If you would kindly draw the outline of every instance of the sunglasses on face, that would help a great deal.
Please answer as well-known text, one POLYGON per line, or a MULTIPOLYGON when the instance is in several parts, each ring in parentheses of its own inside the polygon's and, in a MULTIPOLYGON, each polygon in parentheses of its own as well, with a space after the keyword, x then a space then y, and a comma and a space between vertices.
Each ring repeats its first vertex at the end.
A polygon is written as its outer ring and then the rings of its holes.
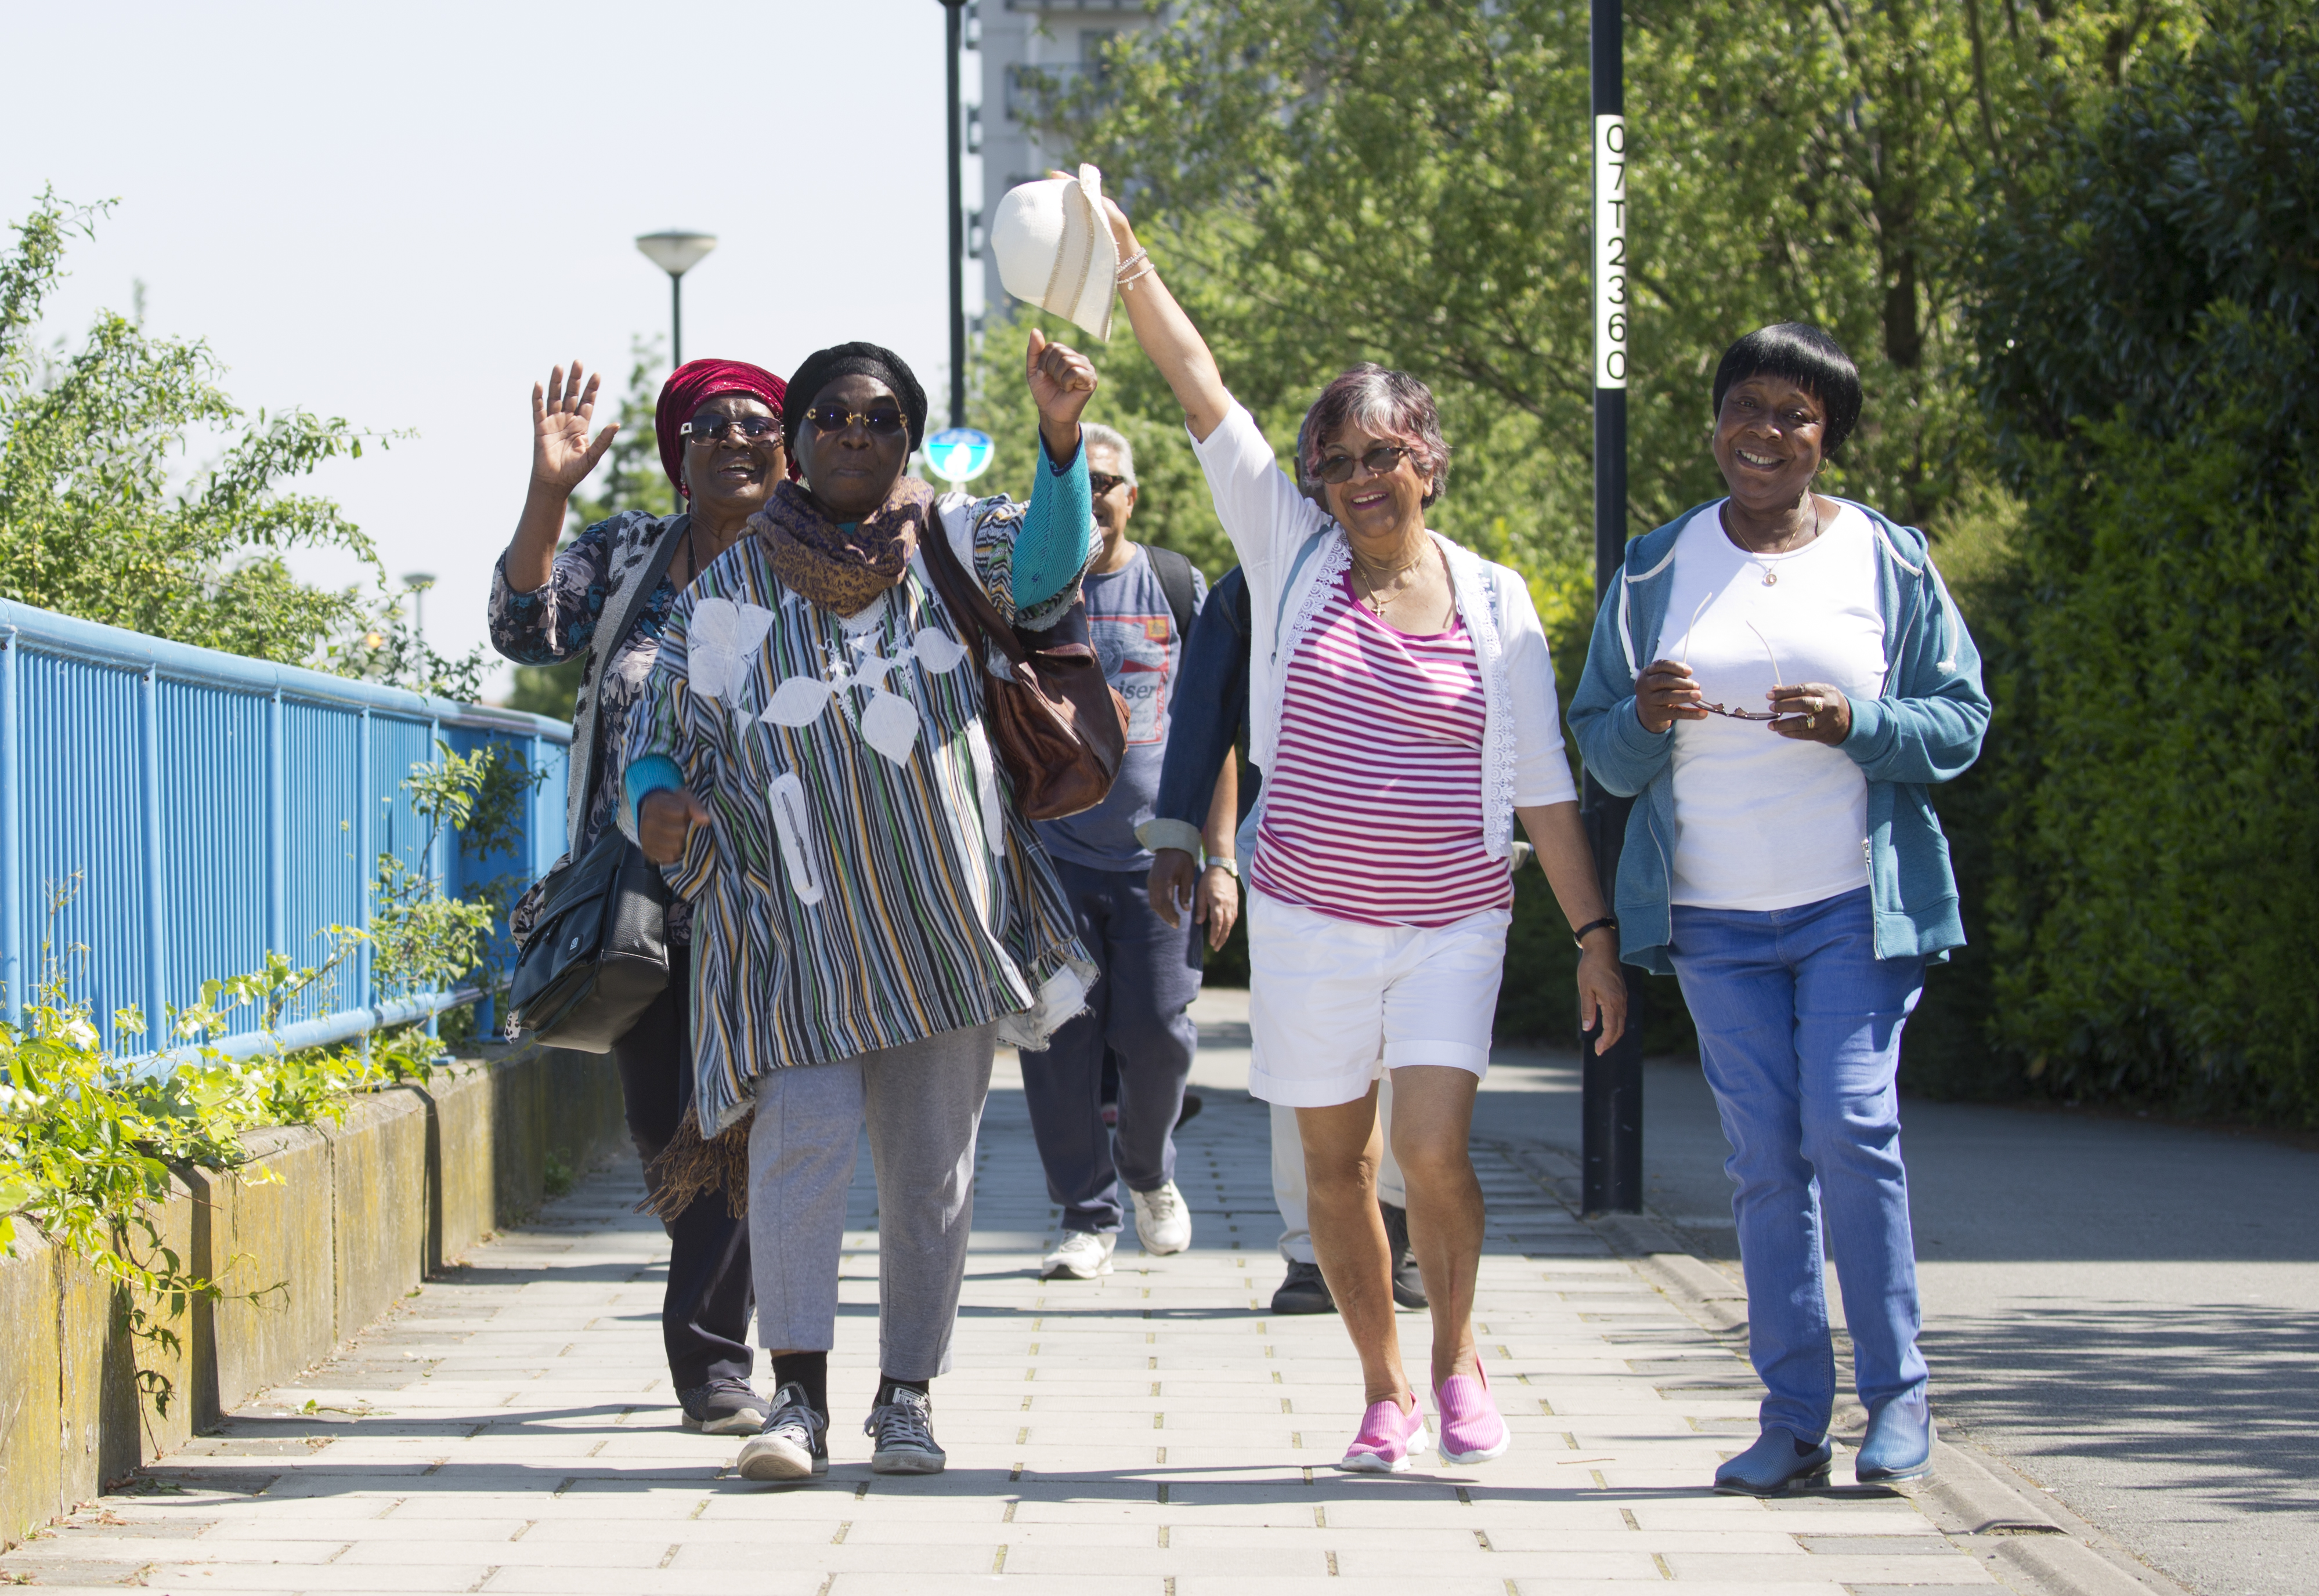
POLYGON ((833 435, 845 431, 858 419, 872 435, 889 437, 904 432, 908 425, 907 419, 898 407, 891 404, 875 404, 868 412, 855 412, 842 405, 826 403, 814 405, 805 412, 805 418, 825 435, 833 435))
POLYGON ((1089 472, 1088 476, 1091 491, 1094 497, 1102 498, 1124 483, 1126 479, 1122 476, 1104 473, 1089 472))
POLYGON ((697 443, 717 443, 736 435, 749 442, 758 442, 777 432, 780 424, 777 418, 752 415, 735 417, 703 415, 683 424, 680 428, 680 436, 697 443))
POLYGON ((1384 475, 1394 470, 1403 457, 1412 452, 1407 446, 1382 444, 1374 446, 1358 457, 1349 455, 1333 455, 1324 459, 1318 467, 1317 475, 1322 482, 1336 485, 1350 480, 1358 464, 1367 469, 1373 475, 1384 475))

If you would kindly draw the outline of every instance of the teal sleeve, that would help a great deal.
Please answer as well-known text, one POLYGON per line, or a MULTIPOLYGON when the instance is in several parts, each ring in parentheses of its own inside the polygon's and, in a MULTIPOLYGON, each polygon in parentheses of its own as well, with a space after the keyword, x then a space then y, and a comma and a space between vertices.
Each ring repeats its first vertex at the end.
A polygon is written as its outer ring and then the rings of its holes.
POLYGON ((654 791, 681 788, 684 785, 681 771, 673 759, 664 754, 649 754, 627 765, 623 774, 623 805, 620 818, 621 829, 633 838, 636 831, 636 813, 644 799, 654 791))
POLYGON ((1069 463, 1056 464, 1041 434, 1041 464, 1013 550, 1011 584, 1016 611, 1028 611, 1060 595, 1086 565, 1093 548, 1092 498, 1083 439, 1069 463))

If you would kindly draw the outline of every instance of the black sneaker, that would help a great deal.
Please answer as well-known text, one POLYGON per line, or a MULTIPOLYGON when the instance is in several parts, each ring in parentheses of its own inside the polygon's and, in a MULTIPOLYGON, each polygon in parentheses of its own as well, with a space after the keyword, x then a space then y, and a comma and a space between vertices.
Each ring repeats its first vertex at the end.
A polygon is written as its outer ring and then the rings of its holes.
POLYGON ((746 1380, 718 1377, 700 1386, 685 1389, 677 1393, 683 1411, 682 1426, 685 1429, 712 1435, 747 1435, 755 1433, 767 1420, 768 1406, 746 1380))
POLYGON ((930 1429, 931 1402, 928 1394, 898 1385, 890 1392, 890 1400, 873 1408, 862 1429, 873 1438, 872 1471, 880 1474, 925 1474, 943 1472, 947 1455, 936 1443, 930 1429))
POLYGON ((772 1410, 761 1429, 742 1448, 736 1466, 741 1477, 754 1481, 797 1481, 827 1474, 826 1417, 812 1408, 802 1385, 793 1382, 780 1388, 772 1410))
POLYGON ((1333 1312, 1336 1309, 1333 1299, 1317 1263, 1291 1261, 1283 1282, 1273 1295, 1271 1312, 1281 1314, 1310 1314, 1333 1312))
POLYGON ((1420 1270, 1410 1249, 1406 1209, 1379 1201, 1392 1255, 1393 1295, 1398 1306, 1407 1309, 1424 1309, 1430 1306, 1420 1270))

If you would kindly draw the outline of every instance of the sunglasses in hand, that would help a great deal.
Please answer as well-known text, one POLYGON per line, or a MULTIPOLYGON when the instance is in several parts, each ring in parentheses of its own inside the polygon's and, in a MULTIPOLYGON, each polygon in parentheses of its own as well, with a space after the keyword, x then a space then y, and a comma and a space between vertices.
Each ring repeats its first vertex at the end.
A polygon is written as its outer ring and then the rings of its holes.
MULTIPOLYGON (((1690 707, 1699 708, 1710 715, 1745 721, 1767 722, 1784 718, 1786 711, 1755 711, 1730 708, 1719 703, 1701 703, 1690 707)), ((1685 633, 1680 661, 1687 668, 1692 632, 1703 611, 1717 595, 1710 592, 1696 609, 1685 633)), ((1753 623, 1743 621, 1763 645, 1773 670, 1775 689, 1783 685, 1775 654, 1768 641, 1753 623)))

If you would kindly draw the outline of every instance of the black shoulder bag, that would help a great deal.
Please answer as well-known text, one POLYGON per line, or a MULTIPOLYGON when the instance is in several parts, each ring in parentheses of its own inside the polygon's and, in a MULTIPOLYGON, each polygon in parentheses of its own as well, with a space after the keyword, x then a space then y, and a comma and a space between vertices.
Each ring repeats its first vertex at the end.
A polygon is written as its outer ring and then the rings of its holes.
MULTIPOLYGON (((598 1053, 609 1051, 667 987, 671 971, 664 919, 672 895, 660 870, 617 825, 611 825, 585 852, 549 877, 530 937, 519 955, 510 985, 508 1029, 528 1031, 544 1044, 598 1053)), ((625 643, 690 530, 688 515, 673 521, 652 558, 628 590, 608 642, 598 645, 598 680, 574 729, 567 797, 567 834, 576 836, 586 817, 602 761, 601 674, 625 643)))

